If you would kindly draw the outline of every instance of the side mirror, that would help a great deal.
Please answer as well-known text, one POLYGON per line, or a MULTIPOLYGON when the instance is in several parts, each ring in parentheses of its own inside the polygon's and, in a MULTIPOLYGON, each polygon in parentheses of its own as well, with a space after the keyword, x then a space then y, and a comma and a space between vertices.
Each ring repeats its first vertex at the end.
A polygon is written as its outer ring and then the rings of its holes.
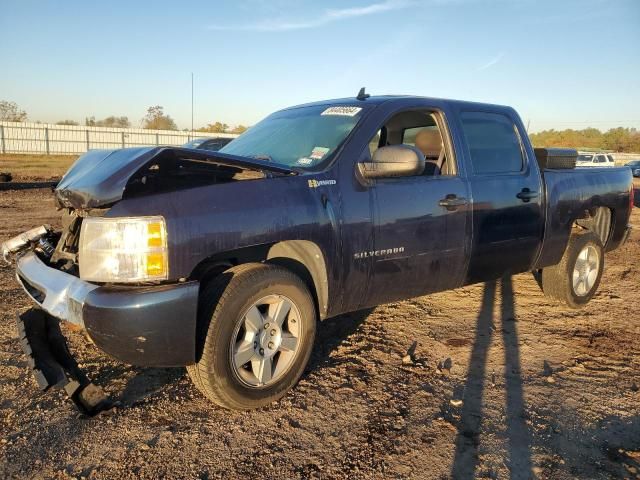
POLYGON ((421 175, 424 171, 425 167, 425 160, 424 156, 417 148, 406 145, 392 145, 378 148, 374 153, 371 162, 362 162, 358 163, 359 172, 364 178, 369 179, 392 177, 413 176, 421 175))

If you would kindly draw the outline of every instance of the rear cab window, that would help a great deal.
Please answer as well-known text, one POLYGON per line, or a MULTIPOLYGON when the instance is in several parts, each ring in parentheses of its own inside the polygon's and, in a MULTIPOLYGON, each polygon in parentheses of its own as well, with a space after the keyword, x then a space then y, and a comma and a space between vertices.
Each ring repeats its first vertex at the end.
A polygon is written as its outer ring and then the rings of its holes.
POLYGON ((515 124, 508 116, 499 113, 487 112, 463 111, 460 116, 463 132, 472 162, 473 171, 474 175, 499 174, 511 174, 523 172, 525 165, 524 147, 515 124))

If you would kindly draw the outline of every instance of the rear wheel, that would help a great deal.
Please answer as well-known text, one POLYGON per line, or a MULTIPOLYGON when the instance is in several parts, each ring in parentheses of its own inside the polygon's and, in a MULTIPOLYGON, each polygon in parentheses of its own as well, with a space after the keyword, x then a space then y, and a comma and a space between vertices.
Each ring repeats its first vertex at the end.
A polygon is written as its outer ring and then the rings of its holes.
POLYGON ((316 318, 313 300, 303 281, 289 270, 278 266, 261 264, 245 264, 228 270, 206 287, 201 295, 200 319, 204 341, 201 358, 195 365, 188 367, 188 371, 197 388, 215 403, 226 408, 241 410, 261 407, 282 397, 299 379, 308 361, 314 342, 316 318))
POLYGON ((561 261, 557 265, 542 269, 541 281, 543 292, 548 296, 564 302, 571 308, 580 308, 590 301, 596 292, 600 282, 604 266, 604 250, 600 238, 593 232, 588 231, 581 234, 572 235, 561 261))

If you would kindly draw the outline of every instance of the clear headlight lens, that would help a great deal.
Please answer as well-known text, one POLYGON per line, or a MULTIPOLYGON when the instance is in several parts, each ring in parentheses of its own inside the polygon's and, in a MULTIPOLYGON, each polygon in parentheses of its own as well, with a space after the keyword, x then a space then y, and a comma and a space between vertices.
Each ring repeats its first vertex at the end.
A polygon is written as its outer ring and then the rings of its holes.
POLYGON ((158 216, 152 217, 134 217, 110 218, 88 217, 83 220, 81 228, 79 246, 79 262, 80 278, 87 281, 108 282, 135 282, 164 280, 168 278, 168 259, 166 229, 164 218, 158 216))

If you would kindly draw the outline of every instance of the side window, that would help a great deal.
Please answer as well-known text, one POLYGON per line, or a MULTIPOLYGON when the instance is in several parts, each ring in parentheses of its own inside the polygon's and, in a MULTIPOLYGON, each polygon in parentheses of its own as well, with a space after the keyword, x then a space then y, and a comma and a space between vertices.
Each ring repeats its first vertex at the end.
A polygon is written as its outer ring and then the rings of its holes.
POLYGON ((455 158, 448 158, 450 150, 444 134, 440 131, 438 114, 430 110, 411 110, 398 113, 386 121, 371 139, 368 146, 369 153, 372 159, 376 150, 381 146, 402 145, 402 144, 414 147, 424 155, 425 163, 424 176, 445 176, 456 175, 455 158))
POLYGON ((505 173, 516 173, 522 171, 524 164, 523 148, 516 128, 512 121, 506 116, 501 114, 480 112, 462 112, 461 117, 462 127, 472 160, 474 174, 505 173))
POLYGON ((603 155, 598 155, 596 158, 596 163, 606 163, 606 159, 605 158, 603 155))
POLYGON ((615 163, 615 161, 612 155, 608 155, 606 156, 609 162, 611 163, 615 163))

